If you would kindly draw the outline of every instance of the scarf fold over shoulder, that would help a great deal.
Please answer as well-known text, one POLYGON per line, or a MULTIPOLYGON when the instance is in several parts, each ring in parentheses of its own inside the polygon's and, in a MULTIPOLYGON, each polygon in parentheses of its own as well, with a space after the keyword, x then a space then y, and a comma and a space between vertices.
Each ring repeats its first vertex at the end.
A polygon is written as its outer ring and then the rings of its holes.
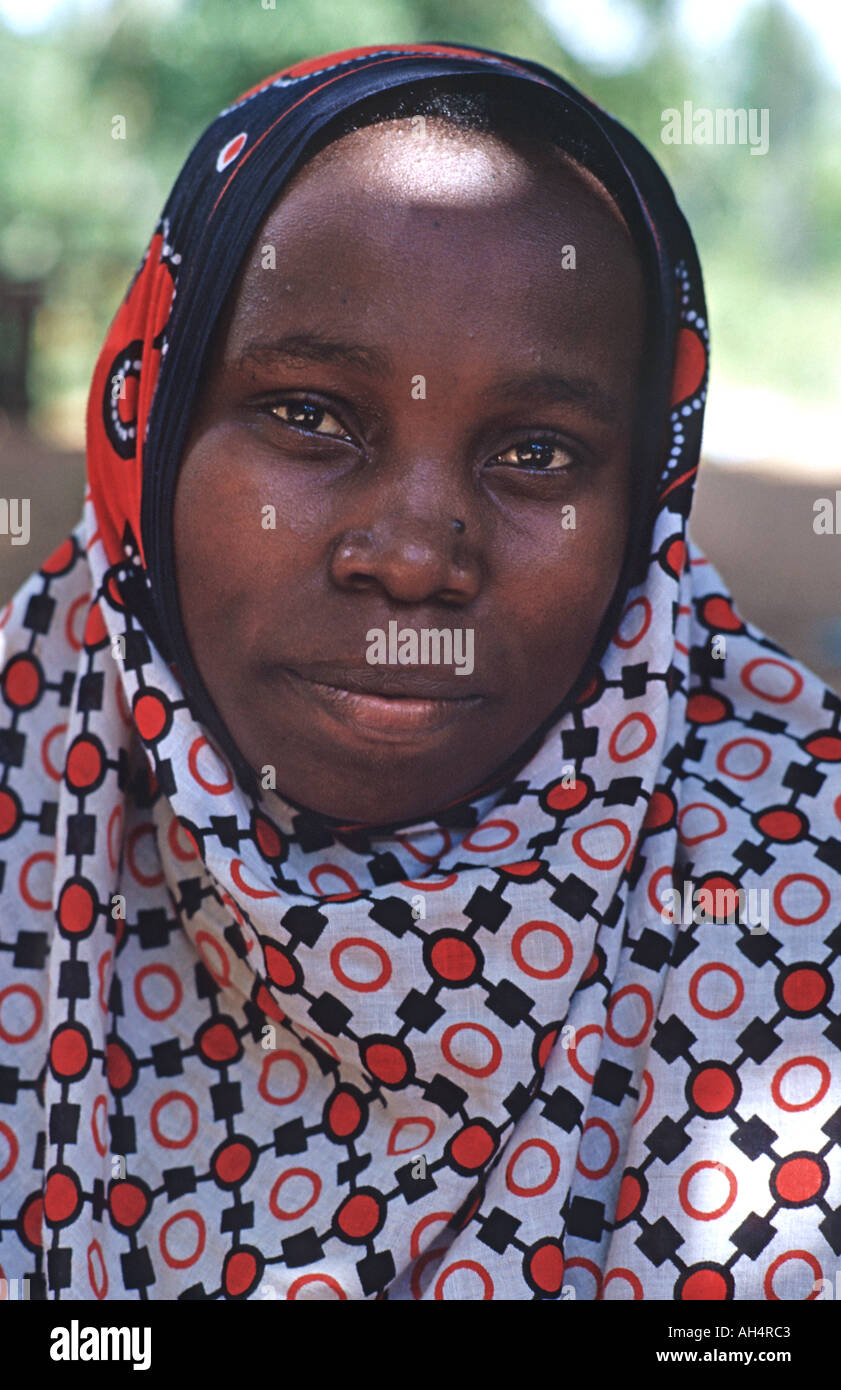
POLYGON ((546 68, 449 44, 339 53, 285 70, 243 96, 211 125, 189 158, 97 364, 89 410, 89 489, 83 522, 0 615, 3 648, 0 819, 0 1278, 27 1281, 32 1298, 811 1299, 841 1269, 841 1020, 835 1010, 841 946, 841 701, 739 617, 717 574, 686 538, 706 390, 708 334, 701 282, 691 237, 658 168, 630 134, 546 68), (189 660, 174 604, 171 513, 176 470, 201 355, 252 234, 317 131, 338 112, 386 86, 460 73, 542 85, 586 132, 642 249, 660 334, 645 459, 653 520, 590 679, 517 772, 454 815, 357 837, 336 835, 327 821, 246 785, 189 660))

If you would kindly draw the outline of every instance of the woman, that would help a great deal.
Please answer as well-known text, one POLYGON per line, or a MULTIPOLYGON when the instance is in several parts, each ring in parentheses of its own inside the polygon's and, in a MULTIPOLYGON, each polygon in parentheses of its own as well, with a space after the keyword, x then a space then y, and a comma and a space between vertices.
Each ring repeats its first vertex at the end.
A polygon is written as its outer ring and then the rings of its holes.
POLYGON ((191 154, 96 367, 89 408, 89 491, 83 524, 19 594, 5 616, 2 942, 3 1275, 48 1298, 811 1299, 840 1266, 839 1111, 831 1083, 841 1031, 830 1005, 838 951, 840 701, 737 616, 717 575, 685 539, 706 393, 707 326, 693 241, 658 167, 629 133, 546 68, 454 45, 330 54, 271 77, 220 115, 191 154))

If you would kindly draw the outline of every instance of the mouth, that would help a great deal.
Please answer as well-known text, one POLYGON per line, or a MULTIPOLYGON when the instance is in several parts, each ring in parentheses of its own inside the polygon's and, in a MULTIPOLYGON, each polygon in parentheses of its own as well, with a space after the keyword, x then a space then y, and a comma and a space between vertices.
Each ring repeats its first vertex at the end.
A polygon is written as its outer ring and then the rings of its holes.
POLYGON ((477 692, 450 694, 443 682, 435 684, 415 673, 415 677, 397 672, 387 675, 367 671, 339 672, 318 670, 318 676, 287 667, 278 667, 279 674, 311 701, 315 701, 326 713, 345 727, 360 733, 400 741, 421 733, 438 731, 478 709, 487 697, 477 692))

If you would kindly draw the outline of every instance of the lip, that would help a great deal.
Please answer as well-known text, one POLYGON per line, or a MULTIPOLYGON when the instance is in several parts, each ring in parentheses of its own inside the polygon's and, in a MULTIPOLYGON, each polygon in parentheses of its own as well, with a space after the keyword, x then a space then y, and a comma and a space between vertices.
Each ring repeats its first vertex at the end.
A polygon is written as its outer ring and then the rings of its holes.
POLYGON ((361 733, 400 740, 422 733, 438 731, 475 710, 483 703, 485 696, 474 692, 461 695, 442 695, 427 681, 417 694, 418 682, 396 673, 388 677, 378 673, 364 671, 340 673, 319 679, 290 667, 279 667, 280 674, 287 678, 310 700, 314 699, 326 712, 344 726, 361 733))

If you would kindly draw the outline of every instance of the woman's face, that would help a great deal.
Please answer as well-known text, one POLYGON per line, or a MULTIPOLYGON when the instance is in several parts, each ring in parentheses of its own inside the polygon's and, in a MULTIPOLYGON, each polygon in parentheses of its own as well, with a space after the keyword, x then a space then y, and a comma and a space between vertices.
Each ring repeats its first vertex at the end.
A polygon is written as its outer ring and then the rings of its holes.
POLYGON ((347 822, 383 823, 426 816, 476 788, 537 728, 570 689, 586 659, 619 575, 629 522, 631 436, 642 349, 644 302, 642 275, 628 232, 600 189, 552 151, 520 153, 486 135, 465 134, 419 118, 388 122, 344 136, 306 163, 270 212, 249 254, 216 341, 183 459, 174 503, 177 580, 186 635, 206 686, 242 754, 257 771, 273 766, 278 793, 347 822))

